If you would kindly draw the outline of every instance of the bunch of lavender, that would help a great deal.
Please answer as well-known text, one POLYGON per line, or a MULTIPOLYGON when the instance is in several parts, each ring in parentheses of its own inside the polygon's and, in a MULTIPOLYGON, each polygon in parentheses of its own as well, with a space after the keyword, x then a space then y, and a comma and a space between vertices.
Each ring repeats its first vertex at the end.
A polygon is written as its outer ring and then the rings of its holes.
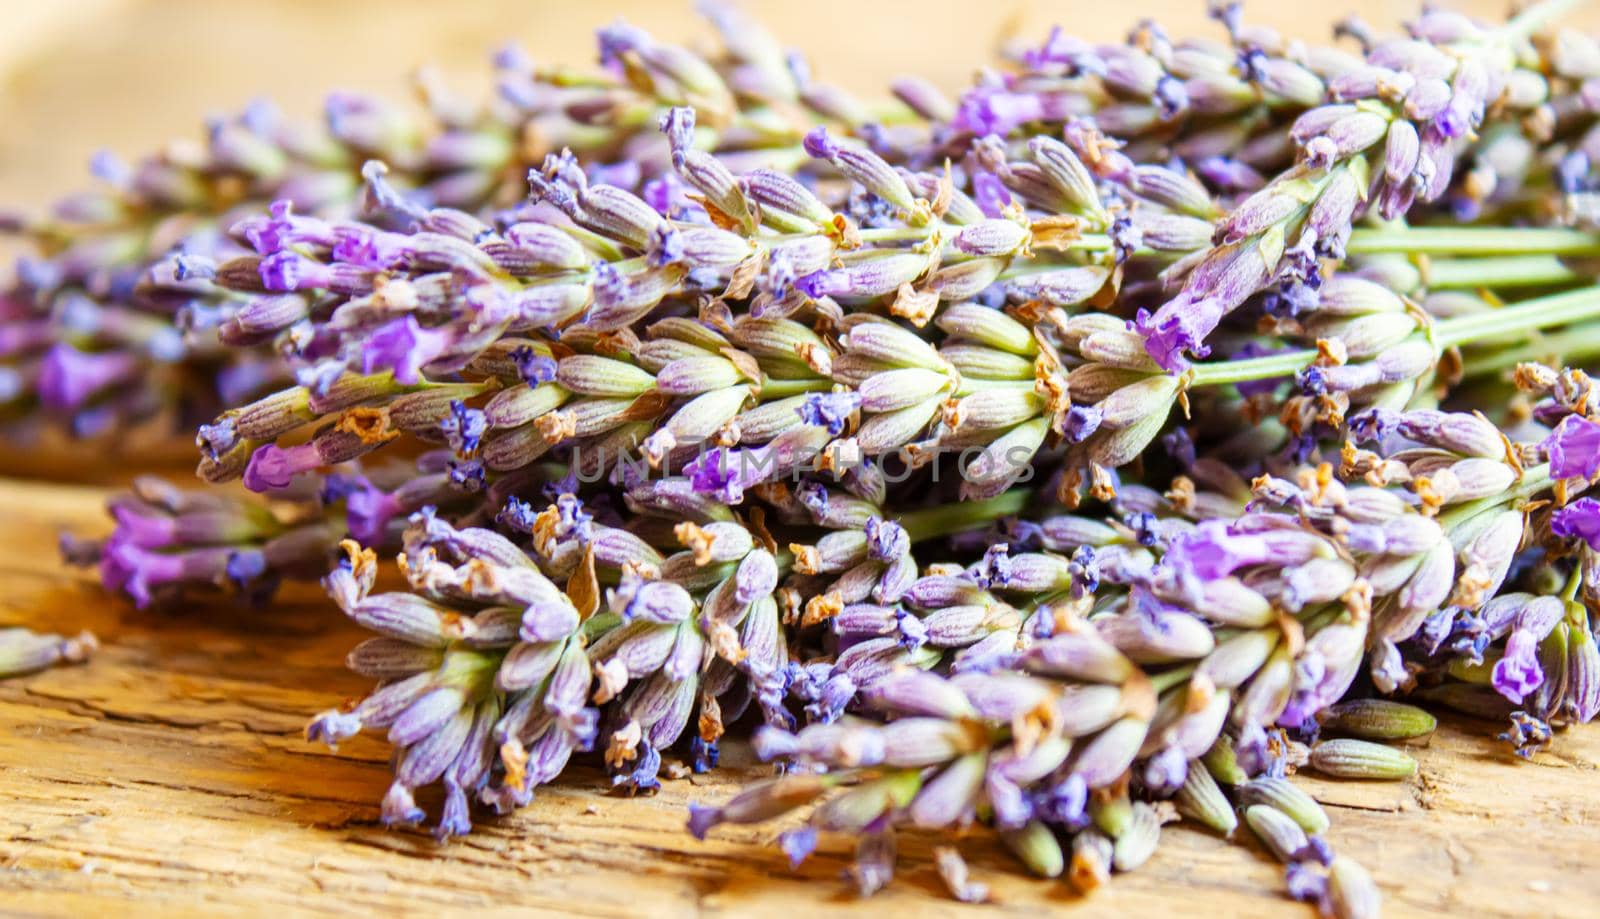
MULTIPOLYGON (((278 333, 304 385, 229 414, 202 431, 209 479, 246 473, 246 466, 304 468, 352 459, 386 442, 390 423, 412 431, 437 428, 452 405, 509 384, 512 403, 504 441, 488 415, 490 468, 511 468, 578 434, 565 429, 581 407, 552 411, 571 392, 600 398, 585 436, 639 429, 678 396, 703 395, 681 429, 701 442, 726 425, 741 408, 739 384, 789 399, 833 385, 857 392, 806 398, 837 416, 874 403, 878 384, 913 382, 935 388, 919 404, 883 403, 889 411, 862 421, 869 456, 925 439, 942 394, 969 395, 960 367, 892 326, 842 311, 877 305, 920 326, 941 304, 976 297, 1018 301, 1032 329, 979 306, 956 307, 940 325, 1007 357, 971 371, 1000 376, 1002 392, 969 394, 1003 410, 977 423, 1036 446, 1051 431, 1082 442, 1091 467, 1116 467, 1138 453, 1160 427, 1168 406, 1196 385, 1247 382, 1303 370, 1306 394, 1348 401, 1348 393, 1390 383, 1383 397, 1404 401, 1447 349, 1594 318, 1595 298, 1582 292, 1491 313, 1450 301, 1451 316, 1437 325, 1376 283, 1329 281, 1329 298, 1279 324, 1283 338, 1315 339, 1319 350, 1195 366, 1183 378, 1168 377, 1113 314, 1065 313, 1100 295, 1137 299, 1137 264, 1113 264, 1130 254, 1087 169, 1067 145, 1037 137, 1022 164, 988 155, 1005 182, 1049 205, 1047 214, 990 218, 937 174, 898 172, 875 153, 812 132, 807 147, 885 205, 895 225, 864 229, 780 172, 756 171, 740 180, 722 162, 692 149, 690 112, 676 109, 663 120, 679 171, 703 200, 666 217, 615 185, 591 185, 567 157, 553 157, 532 176, 540 206, 499 231, 456 210, 420 210, 397 198, 379 170, 368 170, 375 196, 411 213, 417 229, 408 235, 284 214, 241 227, 263 253, 217 267, 220 282, 256 294, 237 316, 257 334, 278 333), (629 328, 658 315, 680 343, 654 360, 672 381, 665 387, 613 356, 639 337, 629 328), (566 384, 529 396, 515 380, 562 382, 555 349, 589 351, 566 384), (260 444, 337 413, 338 422, 292 453, 260 444), (836 368, 822 339, 793 318, 843 334, 847 353, 836 368), (429 384, 422 372, 487 376, 479 382, 429 384), (370 410, 387 399, 406 407, 391 418, 370 410), (1125 434, 1124 409, 1132 409, 1142 426, 1125 434), (1374 360, 1328 374, 1353 358, 1374 360), (722 354, 732 338, 744 354, 722 354), (1032 245, 1065 249, 1052 258, 1032 245), (730 309, 748 297, 747 316, 730 309), (848 351, 863 340, 862 361, 848 351)), ((1206 196, 1199 186, 1170 171, 1159 186, 1147 184, 1146 236, 1168 253, 1215 254, 1203 240, 1205 221, 1165 210, 1206 196)), ((1513 289, 1531 279, 1468 259, 1433 265, 1432 289, 1499 281, 1513 289)), ((1485 237, 1418 232, 1419 247, 1473 246, 1485 237)), ((1547 287, 1583 279, 1566 268, 1536 276, 1547 287)), ((1552 236, 1529 243, 1565 249, 1591 241, 1552 236)), ((648 449, 653 464, 661 461, 665 434, 648 449)), ((1387 265, 1357 270, 1382 276, 1387 265)), ((673 448, 691 443, 673 432, 673 448)))
POLYGON ((483 494, 463 492, 450 481, 450 453, 437 451, 420 455, 414 463, 314 475, 274 493, 269 502, 211 492, 182 489, 156 477, 139 477, 127 492, 113 496, 106 507, 115 524, 112 534, 101 541, 62 536, 62 554, 70 563, 97 568, 104 587, 129 597, 137 606, 170 605, 187 594, 222 589, 255 604, 265 603, 284 580, 317 580, 327 573, 342 539, 349 535, 364 545, 382 550, 398 549, 407 517, 425 507, 439 508, 461 522, 493 517, 511 488, 538 488, 549 470, 531 468, 483 494))
MULTIPOLYGON (((497 96, 484 104, 461 98, 429 70, 418 73, 417 87, 428 107, 425 118, 383 99, 340 93, 329 96, 321 129, 288 123, 266 102, 208 123, 204 143, 178 143, 131 166, 103 153, 92 166, 103 187, 67 198, 41 219, 8 218, 0 225, 33 241, 39 256, 18 262, 15 282, 0 299, 0 316, 8 330, 0 345, 0 416, 15 430, 48 422, 83 437, 177 410, 181 428, 285 382, 286 370, 248 325, 231 322, 237 299, 213 283, 207 266, 246 252, 225 232, 239 219, 278 201, 277 208, 330 217, 350 217, 368 211, 360 169, 369 159, 381 159, 410 201, 487 215, 517 202, 524 172, 552 150, 573 149, 590 156, 608 178, 665 202, 674 188, 652 126, 665 106, 693 104, 708 124, 706 137, 755 163, 784 159, 806 124, 820 120, 848 129, 879 120, 878 114, 835 88, 814 80, 799 56, 786 55, 759 26, 733 10, 712 5, 705 12, 727 42, 724 54, 708 60, 620 23, 600 32, 600 75, 539 66, 514 46, 495 54, 497 96)), ((367 218, 379 228, 396 216, 378 212, 367 218)))
MULTIPOLYGON (((514 51, 497 55, 502 99, 484 112, 450 94, 431 76, 420 81, 439 127, 413 125, 405 114, 376 100, 338 96, 329 101, 329 137, 282 126, 265 106, 213 126, 207 151, 192 154, 173 151, 131 171, 104 160, 97 171, 117 181, 118 194, 90 194, 63 205, 59 221, 29 227, 56 259, 30 264, 7 310, 22 331, 11 349, 14 411, 28 414, 34 392, 49 410, 86 434, 180 401, 203 412, 197 393, 214 388, 221 402, 234 403, 282 379, 281 368, 265 354, 236 359, 218 352, 212 331, 232 312, 228 298, 209 284, 203 262, 236 252, 213 230, 255 202, 280 198, 310 213, 350 213, 357 167, 367 156, 383 158, 419 203, 478 210, 508 203, 506 176, 518 175, 514 162, 563 145, 619 163, 606 178, 626 186, 656 173, 659 152, 633 134, 665 104, 693 103, 714 128, 717 143, 739 150, 794 142, 792 109, 865 133, 877 150, 893 159, 930 163, 966 145, 939 138, 930 149, 915 146, 925 131, 885 129, 866 106, 812 80, 803 65, 747 20, 724 8, 707 10, 728 44, 727 58, 708 62, 621 25, 601 32, 602 60, 616 77, 596 79, 537 67, 514 51), (144 377, 151 385, 131 388, 125 384, 144 377)), ((1103 73, 1107 86, 1092 92, 1070 80, 1045 94, 1073 104, 1038 104, 1042 112, 1022 120, 1037 128, 1100 109, 1112 133, 1135 133, 1118 95, 1158 92, 1163 98, 1213 100, 1199 106, 1217 114, 1235 114, 1261 96, 1268 111, 1321 98, 1319 79, 1296 63, 1261 58, 1284 44, 1275 36, 1239 26, 1234 9, 1224 15, 1240 57, 1232 63, 1203 41, 1176 47, 1149 29, 1135 34, 1128 49, 1104 48, 1087 55, 1063 50, 1055 38, 1032 59, 1048 70, 1067 60, 1073 72, 1103 73), (1171 77, 1150 77, 1156 59, 1172 59, 1194 86, 1179 90, 1171 77)), ((951 125, 962 138, 992 133, 997 124, 972 122, 973 103, 954 110, 921 82, 907 79, 895 92, 921 116, 951 125)), ((1214 161, 1196 154, 1230 143, 1210 128, 1197 128, 1193 149, 1178 148, 1194 162, 1214 161)), ((1559 45, 1559 73, 1586 73, 1581 40, 1559 45)), ((1327 54, 1320 68, 1332 75, 1346 56, 1327 54)), ((670 186, 654 179, 654 197, 670 198, 670 186)), ((255 338, 248 328, 232 331, 246 341, 255 338)))
MULTIPOLYGON (((1433 723, 1419 712, 1374 702, 1339 705, 1370 658, 1373 686, 1386 693, 1409 686, 1415 675, 1398 649, 1425 629, 1481 642, 1513 636, 1478 669, 1502 696, 1534 703, 1514 720, 1519 753, 1549 731, 1536 711, 1592 719, 1598 702, 1592 631, 1580 604, 1500 589, 1525 538, 1526 513, 1555 488, 1547 466, 1522 469, 1522 459, 1551 458, 1557 479, 1587 485, 1600 458, 1589 420, 1570 414, 1540 443, 1515 446, 1480 416, 1423 411, 1391 415, 1378 410, 1362 417, 1360 428, 1390 440, 1383 456, 1347 447, 1344 473, 1368 481, 1346 487, 1323 466, 1285 478, 1265 474, 1248 487, 1226 466, 1205 458, 1191 462, 1191 473, 1220 490, 1200 492, 1187 476, 1166 497, 1129 485, 1121 500, 1129 524, 1119 527, 1071 517, 1046 518, 1027 529, 1043 550, 1015 556, 1003 545, 966 570, 931 574, 908 588, 907 603, 934 607, 926 622, 978 603, 993 621, 997 595, 1043 597, 1021 607, 1003 654, 957 655, 946 678, 912 667, 858 670, 861 712, 889 722, 825 721, 792 735, 771 730, 757 737, 758 752, 819 767, 760 784, 719 808, 696 808, 689 825, 700 836, 717 823, 765 821, 839 788, 848 789, 813 812, 809 828, 783 834, 783 845, 797 861, 814 845, 817 828, 859 836, 857 882, 869 893, 892 871, 894 827, 936 828, 984 817, 1035 871, 1054 877, 1070 862, 1075 885, 1090 890, 1111 870, 1137 867, 1154 843, 1159 811, 1127 800, 1128 781, 1147 798, 1175 796, 1179 812, 1228 833, 1236 822, 1216 783, 1236 784, 1271 766, 1269 728, 1308 738, 1351 730, 1389 740, 1428 732, 1433 723), (1133 562, 1125 549, 1137 539, 1161 554, 1159 564, 1133 562), (1093 547, 1118 549, 1110 566, 1099 565, 1093 547)), ((1338 907, 1360 873, 1305 836, 1327 828, 1326 816, 1291 786, 1258 779, 1239 789, 1248 824, 1289 867, 1290 891, 1338 907), (1325 879, 1313 864, 1334 865, 1325 879)), ((1404 754, 1358 741, 1329 739, 1290 759, 1333 776, 1402 778, 1417 768, 1404 754)), ((1554 536, 1588 538, 1594 502, 1584 497, 1552 516, 1554 536)), ((1573 564, 1569 596, 1583 580, 1584 567, 1573 564)))
MULTIPOLYGON (((1433 10, 1394 40, 1352 29, 1364 56, 1304 52, 1220 9, 1230 44, 1178 43, 1145 26, 1123 47, 1084 47, 1058 37, 952 107, 917 83, 897 87, 926 123, 885 130, 843 96, 814 87, 767 42, 729 27, 730 62, 715 68, 619 27, 601 41, 630 87, 599 87, 628 117, 594 119, 529 173, 529 201, 472 204, 435 193, 391 150, 361 166, 363 214, 277 205, 231 224, 232 248, 185 256, 172 276, 226 300, 219 337, 246 356, 270 343, 288 388, 239 404, 200 429, 201 476, 265 493, 273 508, 140 486, 105 545, 69 547, 141 603, 207 582, 258 592, 278 577, 317 572, 345 534, 345 560, 325 582, 344 612, 381 634, 350 659, 381 685, 362 701, 318 717, 310 733, 332 743, 367 728, 386 731, 397 752, 385 822, 419 823, 418 788, 444 785, 440 835, 466 832, 473 801, 506 811, 593 745, 621 787, 646 792, 677 767, 712 768, 726 726, 759 709, 758 753, 794 764, 784 777, 691 817, 691 829, 768 819, 841 788, 783 846, 802 858, 820 829, 859 836, 858 883, 868 893, 889 880, 895 830, 991 821, 1031 867, 1088 888, 1145 860, 1174 812, 1229 833, 1242 818, 1286 868, 1290 892, 1339 915, 1372 915, 1377 897, 1364 871, 1322 841, 1327 816, 1282 776, 1299 767, 1356 778, 1409 776, 1416 762, 1378 741, 1427 733, 1426 713, 1367 696, 1405 694, 1514 718, 1508 738, 1524 755, 1600 706, 1590 603, 1600 506, 1579 494, 1600 472, 1600 431, 1587 375, 1524 362, 1592 357, 1600 311, 1591 276, 1585 89, 1600 57, 1581 35, 1530 43, 1557 3, 1491 28, 1433 10), (373 595, 374 551, 400 548, 409 589, 373 595), (377 451, 416 441, 436 447, 391 478, 377 451), (768 132, 765 119, 787 107, 809 113, 768 132)), ((982 897, 953 850, 939 864, 957 896, 982 897)), ((71 368, 59 376, 97 393, 119 378, 71 368)))
MULTIPOLYGON (((565 490, 541 512, 518 498, 509 498, 498 523, 518 541, 481 527, 454 527, 429 507, 412 516, 402 544, 410 591, 370 596, 374 554, 346 541, 347 558, 326 583, 348 616, 386 636, 357 649, 351 660, 356 670, 391 682, 346 711, 330 712, 313 723, 311 735, 334 742, 364 728, 387 728, 397 746, 438 751, 437 768, 468 743, 475 761, 499 760, 460 789, 438 768, 410 770, 402 753, 384 820, 416 823, 423 816, 411 803, 413 790, 444 778, 448 796, 440 833, 460 832, 468 792, 502 810, 528 801, 534 787, 557 777, 571 753, 599 739, 618 783, 637 791, 655 789, 664 752, 687 741, 689 762, 695 770, 714 767, 724 725, 753 703, 769 723, 793 725, 784 697, 794 680, 785 621, 794 617, 795 582, 779 583, 788 568, 811 573, 839 562, 799 559, 779 548, 753 511, 747 523, 724 504, 696 492, 686 479, 668 478, 637 484, 624 493, 633 517, 626 529, 606 522, 615 512, 565 490), (595 704, 582 729, 548 736, 552 666, 572 669, 558 684, 572 705, 595 704), (460 731, 475 708, 492 702, 492 732, 460 731), (378 645, 398 655, 406 643, 404 670, 384 669, 368 660, 378 645), (403 712, 427 699, 430 706, 414 725, 403 712), (554 753, 537 753, 536 742, 558 746, 554 753)), ((926 540, 986 523, 990 512, 1017 508, 1018 495, 984 508, 933 508, 904 515, 905 526, 869 516, 859 564, 908 584, 918 568, 910 555, 912 534, 926 540)), ((833 503, 837 514, 848 501, 842 494, 833 503)), ((878 596, 888 598, 888 581, 881 581, 878 596)))

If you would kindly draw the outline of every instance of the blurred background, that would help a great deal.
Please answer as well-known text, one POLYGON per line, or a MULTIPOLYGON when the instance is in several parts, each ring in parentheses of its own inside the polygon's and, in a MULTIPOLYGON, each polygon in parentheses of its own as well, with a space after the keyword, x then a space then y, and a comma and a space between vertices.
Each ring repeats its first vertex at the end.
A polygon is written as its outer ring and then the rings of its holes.
MULTIPOLYGON (((410 92, 407 76, 422 64, 435 64, 464 92, 487 93, 488 52, 507 41, 518 41, 539 59, 577 67, 594 65, 593 29, 621 17, 669 41, 711 42, 711 31, 696 14, 691 0, 123 0, 0 0, 0 205, 32 211, 87 182, 86 163, 102 147, 131 159, 174 138, 198 138, 204 115, 236 110, 254 97, 269 96, 290 114, 315 118, 321 97, 330 89, 373 91, 398 99, 410 92)), ((866 96, 879 95, 892 77, 915 72, 952 91, 967 83, 1008 35, 1041 42, 1053 23, 1088 39, 1116 41, 1141 19, 1155 18, 1174 36, 1222 34, 1219 26, 1205 17, 1205 0, 1076 0, 972 2, 968 0, 745 0, 742 4, 787 43, 806 52, 818 77, 866 96)), ((1417 9, 1414 3, 1378 0, 1328 0, 1322 3, 1266 2, 1247 4, 1246 19, 1313 41, 1327 41, 1332 23, 1353 12, 1386 31, 1417 9)), ((1501 17, 1508 7, 1504 0, 1457 0, 1442 5, 1485 17, 1501 17)), ((1600 29, 1600 3, 1588 2, 1575 21, 1600 29)))

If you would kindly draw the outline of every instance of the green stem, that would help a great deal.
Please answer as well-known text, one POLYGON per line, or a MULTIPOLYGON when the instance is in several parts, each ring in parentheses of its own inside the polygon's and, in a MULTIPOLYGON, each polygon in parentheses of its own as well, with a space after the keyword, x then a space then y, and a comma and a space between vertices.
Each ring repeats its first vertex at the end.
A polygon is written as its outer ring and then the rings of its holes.
POLYGON ((992 498, 974 502, 964 502, 910 512, 899 516, 898 521, 914 542, 946 536, 988 525, 999 518, 1020 513, 1034 497, 1034 489, 1013 489, 992 498))
POLYGON ((1524 10, 1513 18, 1503 27, 1495 32, 1495 36, 1508 45, 1530 37, 1552 21, 1564 16, 1584 3, 1586 0, 1547 0, 1524 10))
POLYGON ((1488 353, 1476 353, 1462 370, 1467 378, 1479 378, 1499 374, 1527 361, 1554 358, 1570 366, 1588 361, 1600 356, 1600 324, 1588 323, 1555 334, 1531 336, 1528 341, 1488 353))
POLYGON ((1589 277, 1568 267, 1556 255, 1543 254, 1539 255, 1521 255, 1452 260, 1440 260, 1429 263, 1424 273, 1424 282, 1429 289, 1437 290, 1488 287, 1499 289, 1549 286, 1587 281, 1589 277))
POLYGON ((1564 228, 1450 227, 1412 227, 1400 225, 1377 228, 1358 228, 1352 232, 1347 248, 1348 255, 1401 254, 1449 254, 1463 256, 1537 254, 1575 256, 1600 255, 1600 234, 1564 228))
POLYGON ((1493 311, 1446 320, 1436 325, 1434 338, 1441 349, 1479 340, 1492 339, 1537 329, 1556 327, 1600 317, 1600 290, 1593 287, 1537 298, 1493 311))
POLYGON ((1309 365, 1317 356, 1316 351, 1304 349, 1246 359, 1194 365, 1189 372, 1189 386, 1222 385, 1287 376, 1295 373, 1309 365))
MULTIPOLYGON (((1441 349, 1486 340, 1492 340, 1539 329, 1562 326, 1585 320, 1600 318, 1600 287, 1579 290, 1537 298, 1495 310, 1441 321, 1434 326, 1431 340, 1441 349)), ((1303 349, 1250 359, 1194 365, 1190 372, 1190 386, 1218 385, 1288 376, 1308 366, 1318 356, 1315 350, 1303 349)), ((1416 332, 1410 340, 1428 340, 1427 332, 1416 332)))
POLYGON ((1485 511, 1505 506, 1533 497, 1551 486, 1548 463, 1524 471, 1521 479, 1507 492, 1458 505, 1441 514, 1438 519, 1439 525, 1447 532, 1457 525, 1485 511))
MULTIPOLYGON (((885 228, 866 228, 858 231, 861 239, 866 242, 924 241, 929 235, 931 227, 887 227, 885 228)), ((813 234, 787 234, 777 239, 790 240, 806 238, 813 234)))
MULTIPOLYGON (((1584 581, 1584 565, 1579 564, 1575 566, 1562 590, 1561 598, 1569 604, 1573 604, 1584 581)), ((1584 608, 1579 604, 1578 609, 1584 608)))
POLYGON ((832 380, 817 378, 787 379, 775 379, 764 376, 761 384, 760 395, 763 400, 784 398, 805 393, 830 391, 833 385, 832 380))
POLYGON ((1157 693, 1161 693, 1172 687, 1182 684, 1190 678, 1196 669, 1196 664, 1188 664, 1150 676, 1151 683, 1157 693))
POLYGON ((973 378, 963 377, 954 395, 958 398, 973 394, 980 391, 1013 390, 1027 390, 1032 391, 1036 385, 1035 380, 1006 380, 973 378))
POLYGON ((592 641, 611 629, 621 624, 621 617, 617 614, 608 610, 603 610, 596 613, 582 623, 581 634, 585 641, 592 641))

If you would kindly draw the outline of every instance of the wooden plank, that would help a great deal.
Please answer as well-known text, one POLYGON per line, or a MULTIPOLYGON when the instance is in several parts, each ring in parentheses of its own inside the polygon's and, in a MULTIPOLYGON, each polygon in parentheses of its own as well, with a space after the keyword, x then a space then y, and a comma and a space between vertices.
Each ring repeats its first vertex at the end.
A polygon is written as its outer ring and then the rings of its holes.
MULTIPOLYGON (((688 800, 721 800, 763 769, 736 745, 717 774, 667 782, 659 796, 632 799, 610 795, 600 770, 580 767, 514 817, 483 820, 472 836, 440 845, 424 834, 378 827, 377 804, 387 785, 387 752, 382 740, 360 737, 333 753, 300 738, 307 717, 365 689, 362 681, 342 670, 342 655, 363 636, 311 588, 294 589, 264 610, 204 601, 166 612, 139 612, 100 594, 89 574, 64 568, 44 549, 64 526, 84 534, 103 530, 100 489, 0 481, 8 525, 0 532, 1 622, 45 628, 94 628, 106 645, 90 664, 0 683, 0 768, 7 804, 0 808, 0 911, 60 915, 126 908, 176 915, 290 909, 307 912, 394 910, 447 912, 509 909, 551 915, 750 916, 875 910, 884 915, 958 915, 979 911, 947 900, 930 860, 931 845, 954 842, 998 898, 982 911, 1008 914, 1067 907, 1086 915, 1146 915, 1177 911, 1246 916, 1306 915, 1281 895, 1281 870, 1245 838, 1229 842, 1185 827, 1170 827, 1154 860, 1085 901, 1062 883, 1028 879, 986 832, 906 840, 902 874, 888 891, 860 905, 839 878, 850 854, 847 840, 826 840, 815 858, 793 873, 771 843, 779 827, 724 828, 700 844, 682 830, 688 800)), ((1585 862, 1600 837, 1600 729, 1575 729, 1533 763, 1517 762, 1492 739, 1493 727, 1448 719, 1429 743, 1414 749, 1423 766, 1418 779, 1398 784, 1306 781, 1335 818, 1330 841, 1368 865, 1387 895, 1390 915, 1588 916, 1600 898, 1600 878, 1585 862)))

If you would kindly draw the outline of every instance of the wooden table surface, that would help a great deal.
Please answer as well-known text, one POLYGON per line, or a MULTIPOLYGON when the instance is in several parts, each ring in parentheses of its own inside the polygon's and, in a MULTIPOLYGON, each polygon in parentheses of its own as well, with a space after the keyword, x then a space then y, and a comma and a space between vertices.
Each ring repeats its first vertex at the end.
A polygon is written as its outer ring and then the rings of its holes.
MULTIPOLYGON (((441 846, 422 833, 384 831, 375 818, 389 776, 384 743, 359 737, 334 754, 301 738, 307 717, 367 688, 342 668, 343 654, 363 636, 312 588, 289 591, 264 610, 201 603, 171 612, 140 612, 100 593, 91 575, 62 567, 53 550, 57 532, 104 533, 103 488, 0 478, 0 624, 64 631, 92 628, 105 645, 90 664, 0 683, 0 913, 29 915, 399 912, 510 911, 564 915, 960 914, 1060 910, 1083 915, 1310 915, 1282 897, 1281 870, 1253 845, 1170 826, 1153 861, 1085 901, 1062 883, 1027 879, 984 831, 953 839, 997 900, 985 908, 950 903, 929 861, 930 840, 910 841, 897 883, 862 905, 838 878, 848 858, 844 842, 830 841, 797 873, 771 845, 776 828, 723 828, 702 844, 682 832, 686 801, 725 799, 738 781, 762 773, 737 746, 716 775, 667 782, 655 798, 611 797, 598 771, 579 769, 514 817, 484 821, 471 836, 441 846)), ((292 112, 310 112, 320 91, 334 85, 400 93, 406 68, 433 60, 480 86, 480 49, 514 36, 545 57, 580 63, 589 57, 588 30, 619 13, 674 39, 704 33, 680 3, 561 4, 508 0, 449 6, 430 0, 336 3, 288 0, 219 5, 208 0, 11 0, 0 36, 0 204, 36 206, 81 184, 82 163, 102 145, 132 155, 171 136, 192 135, 198 116, 270 92, 292 112)), ((1531 764, 1515 760, 1492 738, 1498 726, 1450 719, 1416 752, 1423 768, 1412 782, 1375 784, 1303 780, 1333 815, 1332 843, 1369 866, 1385 893, 1388 915, 1592 916, 1600 912, 1600 728, 1573 729, 1531 764)), ((1176 35, 1206 28, 1200 3, 1139 0, 1104 18, 1095 4, 823 3, 749 3, 788 40, 813 52, 820 73, 863 93, 908 70, 957 88, 1008 22, 1032 36, 1057 17, 1078 34, 1113 39, 1138 17, 1157 14, 1176 35)), ((107 463, 105 446, 42 454, 0 444, 0 470, 58 478, 118 479, 151 457, 107 463)), ((1320 40, 1335 17, 1354 8, 1381 26, 1394 22, 1385 2, 1343 0, 1334 8, 1260 4, 1253 17, 1320 40)), ((1459 4, 1492 13, 1498 2, 1459 4)), ((1580 17, 1600 24, 1594 5, 1580 17)))

